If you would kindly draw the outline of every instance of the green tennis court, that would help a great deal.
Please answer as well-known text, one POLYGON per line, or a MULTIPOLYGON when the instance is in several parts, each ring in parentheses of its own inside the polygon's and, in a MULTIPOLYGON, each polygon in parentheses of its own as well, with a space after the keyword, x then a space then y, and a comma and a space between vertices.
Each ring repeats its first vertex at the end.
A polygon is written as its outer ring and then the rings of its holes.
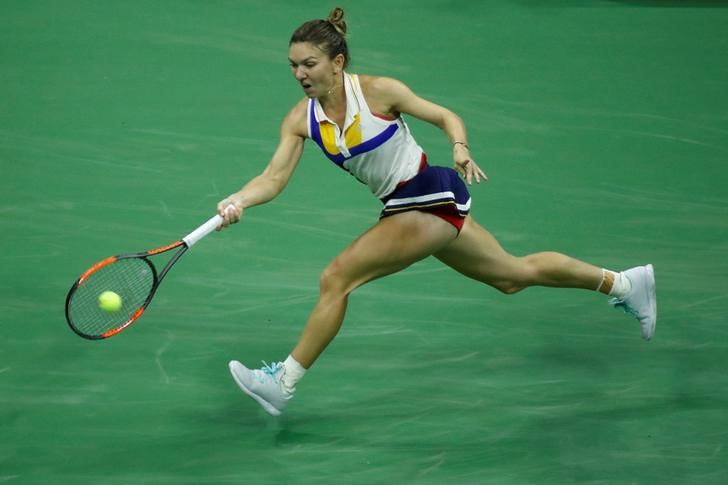
MULTIPOLYGON (((98 343, 82 340, 69 330, 62 311, 67 290, 82 270, 108 255, 154 248, 182 236, 213 215, 216 203, 263 169, 275 147, 282 115, 302 96, 287 66, 287 39, 300 22, 325 16, 335 3, 291 1, 3 1, 0 10, 0 484, 397 483, 558 484, 569 483, 728 483, 728 192, 728 4, 719 1, 577 0, 539 1, 345 0, 353 71, 400 78, 421 95, 454 110, 466 120, 472 153, 491 181, 473 189, 473 216, 515 254, 554 249, 608 268, 621 269, 652 262, 657 274, 659 320, 653 342, 641 341, 637 322, 610 308, 601 294, 537 288, 509 297, 459 276, 432 258, 355 292, 341 333, 300 384, 294 400, 280 419, 268 416, 236 387, 226 367, 231 358, 256 367, 260 360, 285 359, 317 297, 319 273, 340 249, 375 222, 382 205, 361 185, 333 166, 310 141, 288 191, 269 205, 249 210, 241 224, 201 241, 173 268, 144 317, 121 335, 98 343)), ((433 164, 451 164, 450 143, 436 128, 410 119, 409 124, 433 164)))

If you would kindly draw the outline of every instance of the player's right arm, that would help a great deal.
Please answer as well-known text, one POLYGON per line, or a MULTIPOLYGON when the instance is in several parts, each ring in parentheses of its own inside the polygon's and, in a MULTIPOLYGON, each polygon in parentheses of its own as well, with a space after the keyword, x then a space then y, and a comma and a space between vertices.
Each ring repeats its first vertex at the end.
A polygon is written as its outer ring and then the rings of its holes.
POLYGON ((307 98, 300 102, 287 114, 282 123, 280 131, 280 141, 268 165, 261 174, 252 179, 239 191, 232 194, 218 203, 217 210, 218 214, 224 218, 222 227, 238 222, 246 208, 266 203, 278 196, 286 187, 302 155, 303 145, 307 135, 307 98), (225 209, 232 204, 236 210, 225 209))

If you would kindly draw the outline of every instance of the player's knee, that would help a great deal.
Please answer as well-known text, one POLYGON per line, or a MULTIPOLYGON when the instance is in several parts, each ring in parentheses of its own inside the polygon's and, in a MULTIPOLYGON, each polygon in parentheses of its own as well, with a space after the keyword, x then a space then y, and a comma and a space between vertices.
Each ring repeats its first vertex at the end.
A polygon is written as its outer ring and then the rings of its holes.
POLYGON ((519 292, 533 284, 537 276, 538 268, 534 265, 532 260, 529 257, 515 258, 516 263, 507 278, 500 279, 492 283, 492 286, 504 294, 511 295, 519 292))
POLYGON ((511 295, 519 292, 527 286, 525 286, 518 284, 514 281, 499 281, 491 284, 494 288, 503 293, 507 295, 511 295))
POLYGON ((345 296, 351 292, 350 286, 341 265, 336 259, 321 272, 319 284, 321 294, 341 295, 345 296))

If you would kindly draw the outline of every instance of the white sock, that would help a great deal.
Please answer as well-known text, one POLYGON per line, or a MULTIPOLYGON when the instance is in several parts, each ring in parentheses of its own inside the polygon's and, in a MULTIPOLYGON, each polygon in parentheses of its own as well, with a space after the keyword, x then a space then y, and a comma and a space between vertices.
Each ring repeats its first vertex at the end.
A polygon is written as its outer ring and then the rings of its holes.
POLYGON ((283 364, 285 369, 284 373, 281 379, 282 384, 287 392, 292 394, 295 390, 296 383, 304 377, 307 370, 297 361, 290 355, 289 355, 283 364))
POLYGON ((627 277, 621 272, 615 272, 602 268, 602 279, 596 290, 622 300, 631 289, 631 283, 627 277))
POLYGON ((631 283, 627 277, 621 272, 615 272, 615 276, 613 286, 608 295, 621 299, 623 299, 628 292, 630 291, 631 287, 631 283))

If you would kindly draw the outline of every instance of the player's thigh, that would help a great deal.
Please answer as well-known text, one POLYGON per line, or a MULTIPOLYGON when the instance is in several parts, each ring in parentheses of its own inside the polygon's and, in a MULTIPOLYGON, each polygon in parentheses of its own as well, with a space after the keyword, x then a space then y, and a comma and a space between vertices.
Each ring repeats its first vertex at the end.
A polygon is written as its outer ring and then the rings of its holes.
POLYGON ((504 291, 528 278, 528 268, 521 259, 506 252, 492 234, 477 223, 472 217, 468 216, 458 238, 434 255, 444 263, 461 273, 471 278, 496 287, 504 291))
POLYGON ((420 260, 437 252, 452 242, 457 236, 457 232, 453 226, 436 216, 418 211, 410 211, 381 219, 371 228, 353 242, 333 260, 322 275, 322 285, 326 282, 343 286, 347 292, 369 281, 401 270, 420 260))

